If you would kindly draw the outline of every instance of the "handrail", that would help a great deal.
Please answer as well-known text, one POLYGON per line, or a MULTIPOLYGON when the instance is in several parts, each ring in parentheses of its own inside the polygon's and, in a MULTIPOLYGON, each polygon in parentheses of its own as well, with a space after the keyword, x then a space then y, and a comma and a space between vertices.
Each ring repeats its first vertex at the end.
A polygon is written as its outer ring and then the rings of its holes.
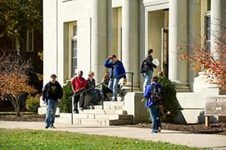
MULTIPOLYGON (((73 126, 73 118, 74 104, 74 97, 81 94, 82 93, 86 92, 101 85, 107 85, 105 84, 106 82, 107 81, 102 81, 104 82, 99 83, 93 87, 91 88, 86 89, 78 92, 72 95, 72 103, 71 118, 71 123, 73 126)), ((134 72, 126 72, 126 74, 131 74, 131 92, 133 92, 133 80, 134 72)), ((102 110, 103 108, 103 100, 102 102, 102 110)))
POLYGON ((134 72, 126 72, 126 74, 131 74, 131 92, 133 92, 134 86, 133 80, 134 74, 134 72))
MULTIPOLYGON (((72 98, 72 103, 71 107, 72 105, 71 110, 71 123, 73 126, 73 118, 74 104, 74 97, 81 94, 82 93, 86 92, 101 85, 105 83, 106 82, 102 82, 98 84, 91 88, 83 90, 73 94, 71 98, 72 98)), ((103 101, 102 103, 102 108, 103 106, 103 101)))

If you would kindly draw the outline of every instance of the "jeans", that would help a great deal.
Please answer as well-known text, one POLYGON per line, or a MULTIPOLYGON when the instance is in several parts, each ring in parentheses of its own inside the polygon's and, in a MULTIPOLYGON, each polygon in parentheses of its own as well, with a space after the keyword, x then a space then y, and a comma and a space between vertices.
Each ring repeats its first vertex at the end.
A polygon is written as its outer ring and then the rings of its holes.
POLYGON ((76 94, 72 95, 72 97, 74 100, 74 110, 72 111, 76 111, 74 112, 78 113, 78 104, 79 102, 79 107, 83 109, 84 108, 85 94, 84 92, 79 93, 81 94, 76 94))
POLYGON ((150 70, 145 73, 143 73, 144 80, 143 87, 143 91, 145 91, 145 87, 149 84, 151 83, 151 79, 153 74, 153 72, 154 71, 150 70))
POLYGON ((161 127, 161 122, 160 118, 159 109, 157 105, 154 105, 150 107, 150 114, 152 122, 152 133, 157 133, 158 132, 158 128, 161 127))
POLYGON ((77 96, 74 95, 73 94, 71 98, 74 99, 74 103, 73 106, 74 104, 73 108, 73 112, 74 110, 77 114, 78 112, 78 103, 80 98, 80 94, 76 95, 77 96))
POLYGON ((57 105, 58 104, 57 100, 49 99, 47 101, 47 108, 45 122, 47 127, 53 126, 53 125, 55 121, 55 116, 57 105))
POLYGON ((90 104, 94 104, 92 105, 97 104, 98 100, 98 96, 97 89, 92 89, 94 90, 90 90, 88 93, 89 96, 91 96, 91 99, 90 104))
POLYGON ((113 99, 116 100, 117 98, 118 87, 118 83, 120 79, 115 78, 111 78, 109 82, 108 86, 113 92, 113 99))

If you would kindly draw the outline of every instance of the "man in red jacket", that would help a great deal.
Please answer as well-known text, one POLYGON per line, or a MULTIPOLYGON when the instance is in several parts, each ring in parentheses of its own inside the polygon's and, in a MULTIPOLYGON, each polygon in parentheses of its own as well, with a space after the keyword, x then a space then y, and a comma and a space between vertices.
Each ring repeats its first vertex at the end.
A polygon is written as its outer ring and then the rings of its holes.
POLYGON ((79 109, 82 110, 84 109, 84 93, 82 91, 86 89, 87 85, 87 81, 82 77, 83 75, 83 71, 79 71, 77 76, 73 77, 71 81, 72 85, 72 89, 74 94, 73 96, 74 100, 74 110, 72 110, 76 113, 78 113, 78 102, 79 102, 79 107, 80 107, 79 109), (78 94, 79 93, 81 94, 78 94))

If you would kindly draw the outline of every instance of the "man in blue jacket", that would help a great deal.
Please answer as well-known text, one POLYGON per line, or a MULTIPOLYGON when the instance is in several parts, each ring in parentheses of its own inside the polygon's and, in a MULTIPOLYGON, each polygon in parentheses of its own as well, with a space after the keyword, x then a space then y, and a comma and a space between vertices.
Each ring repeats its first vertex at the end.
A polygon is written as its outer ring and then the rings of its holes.
POLYGON ((144 97, 146 101, 145 105, 150 112, 150 115, 152 119, 152 133, 156 133, 160 132, 161 127, 160 114, 159 105, 163 104, 162 103, 163 97, 162 98, 163 94, 162 96, 163 89, 161 84, 156 81, 158 81, 158 77, 156 76, 152 78, 152 83, 147 85, 145 88, 144 97))
POLYGON ((124 78, 126 81, 126 73, 123 65, 122 62, 117 59, 116 55, 111 55, 113 56, 110 56, 106 59, 104 64, 106 68, 110 68, 111 70, 110 75, 109 73, 110 80, 108 86, 113 92, 113 97, 112 101, 117 101, 117 94, 118 90, 117 92, 118 83, 121 78, 124 78))

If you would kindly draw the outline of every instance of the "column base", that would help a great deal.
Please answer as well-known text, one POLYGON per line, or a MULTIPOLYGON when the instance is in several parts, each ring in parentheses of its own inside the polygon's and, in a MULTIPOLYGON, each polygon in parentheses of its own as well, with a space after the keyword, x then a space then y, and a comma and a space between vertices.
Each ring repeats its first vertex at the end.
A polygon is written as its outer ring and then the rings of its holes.
POLYGON ((184 82, 176 81, 174 81, 176 90, 178 92, 191 92, 191 90, 188 83, 184 82))

